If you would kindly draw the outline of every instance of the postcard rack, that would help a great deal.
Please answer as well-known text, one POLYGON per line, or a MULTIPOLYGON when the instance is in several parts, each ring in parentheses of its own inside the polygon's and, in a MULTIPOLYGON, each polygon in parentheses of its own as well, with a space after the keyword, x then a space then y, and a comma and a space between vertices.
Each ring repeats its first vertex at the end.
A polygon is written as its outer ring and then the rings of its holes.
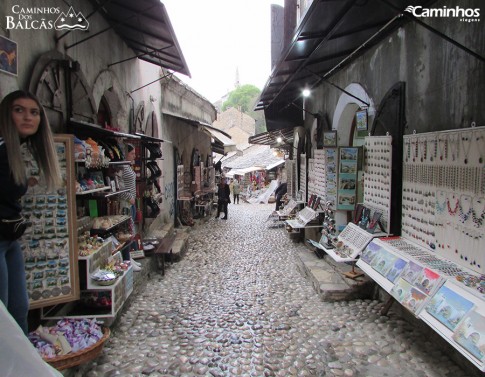
POLYGON ((374 240, 368 245, 356 265, 389 293, 403 306, 426 323, 482 371, 485 371, 485 355, 483 351, 485 346, 485 277, 469 269, 430 252, 419 244, 400 237, 390 237, 374 240))

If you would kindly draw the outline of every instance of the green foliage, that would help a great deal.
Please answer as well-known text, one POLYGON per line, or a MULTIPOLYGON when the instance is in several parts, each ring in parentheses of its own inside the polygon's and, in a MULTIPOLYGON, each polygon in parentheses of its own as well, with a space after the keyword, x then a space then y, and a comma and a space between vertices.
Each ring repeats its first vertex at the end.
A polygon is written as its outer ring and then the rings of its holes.
POLYGON ((241 108, 242 112, 247 114, 251 111, 254 104, 260 93, 260 90, 254 85, 247 84, 238 87, 229 94, 228 99, 224 103, 222 107, 222 111, 224 111, 231 107, 237 108, 241 108))
POLYGON ((240 108, 242 112, 252 117, 256 122, 256 134, 258 134, 266 131, 266 128, 264 116, 264 111, 253 111, 254 106, 255 106, 261 92, 256 86, 250 84, 246 84, 239 87, 229 93, 228 99, 224 102, 222 107, 222 111, 224 111, 231 107, 238 109, 240 108))

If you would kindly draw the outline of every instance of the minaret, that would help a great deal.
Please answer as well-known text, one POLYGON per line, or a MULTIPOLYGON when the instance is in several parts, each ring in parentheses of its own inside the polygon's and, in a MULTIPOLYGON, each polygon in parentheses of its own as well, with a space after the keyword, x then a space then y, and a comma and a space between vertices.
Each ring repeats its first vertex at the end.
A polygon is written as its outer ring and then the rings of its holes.
POLYGON ((236 67, 236 71, 235 82, 234 84, 235 88, 239 88, 240 87, 239 74, 238 67, 236 67))

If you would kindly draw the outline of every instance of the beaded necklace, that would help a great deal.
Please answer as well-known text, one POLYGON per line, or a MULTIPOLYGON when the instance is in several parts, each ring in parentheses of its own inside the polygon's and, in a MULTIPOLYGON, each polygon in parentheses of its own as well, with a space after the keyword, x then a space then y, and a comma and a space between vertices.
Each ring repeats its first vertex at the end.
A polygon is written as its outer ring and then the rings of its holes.
POLYGON ((448 141, 447 136, 446 134, 439 137, 438 140, 440 155, 440 160, 448 159, 448 141))
POLYGON ((468 219, 472 213, 473 208, 472 205, 471 197, 469 196, 463 195, 460 197, 459 204, 459 218, 462 223, 465 223, 468 219), (468 205, 468 210, 466 210, 466 204, 465 206, 466 202, 468 205))
POLYGON ((485 204, 484 206, 485 199, 483 198, 477 198, 472 201, 471 209, 472 219, 472 220, 476 228, 477 227, 478 228, 482 226, 484 222, 485 218, 485 204), (482 205, 481 212, 479 216, 478 215, 475 209, 475 203, 479 204, 477 205, 482 205))
POLYGON ((454 216, 457 212, 459 208, 459 200, 460 199, 456 198, 455 206, 454 204, 454 208, 452 211, 449 198, 447 198, 447 205, 448 213, 452 216, 454 216))
POLYGON ((443 191, 439 191, 437 194, 436 199, 436 212, 437 214, 441 214, 445 212, 447 205, 447 201, 445 193, 443 191), (439 198, 443 198, 444 199, 442 203, 439 202, 439 198))

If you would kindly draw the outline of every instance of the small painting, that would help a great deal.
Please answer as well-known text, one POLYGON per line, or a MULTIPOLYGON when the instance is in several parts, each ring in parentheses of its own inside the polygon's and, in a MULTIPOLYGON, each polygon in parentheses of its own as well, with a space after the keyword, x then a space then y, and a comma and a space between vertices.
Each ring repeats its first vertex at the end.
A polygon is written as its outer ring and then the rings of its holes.
POLYGON ((7 38, 0 36, 0 70, 9 74, 17 75, 18 71, 17 48, 17 43, 7 38))
POLYGON ((326 131, 324 132, 323 133, 323 146, 326 147, 336 147, 337 145, 337 131, 326 131))
POLYGON ((356 127, 358 131, 366 131, 368 127, 368 120, 367 113, 367 109, 363 109, 356 112, 355 116, 356 122, 356 127))

